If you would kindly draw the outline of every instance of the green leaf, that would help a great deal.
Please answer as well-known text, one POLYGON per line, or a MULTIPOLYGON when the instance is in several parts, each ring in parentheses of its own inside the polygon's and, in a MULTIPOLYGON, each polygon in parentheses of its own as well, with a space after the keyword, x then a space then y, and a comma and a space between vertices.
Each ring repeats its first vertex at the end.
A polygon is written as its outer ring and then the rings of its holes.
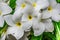
POLYGON ((9 5, 12 9, 11 15, 12 14, 15 12, 16 3, 16 0, 10 0, 9 5))
POLYGON ((55 26, 55 30, 56 30, 55 34, 56 36, 56 40, 60 40, 60 22, 54 22, 55 26))
POLYGON ((12 9, 15 9, 16 5, 16 0, 10 0, 9 5, 12 9))
POLYGON ((1 35, 4 31, 5 33, 8 27, 8 25, 6 24, 3 29, 0 30, 0 38, 1 36, 1 35))
POLYGON ((47 40, 56 40, 56 38, 54 34, 48 32, 44 32, 44 36, 45 36, 50 39, 47 40))
POLYGON ((60 40, 60 22, 59 22, 57 23, 56 24, 56 40, 60 40))
POLYGON ((0 31, 5 27, 6 23, 5 21, 3 27, 0 27, 0 31))
POLYGON ((42 35, 38 36, 30 35, 30 39, 28 40, 42 40, 42 35))
POLYGON ((60 0, 56 0, 57 3, 60 3, 60 0))

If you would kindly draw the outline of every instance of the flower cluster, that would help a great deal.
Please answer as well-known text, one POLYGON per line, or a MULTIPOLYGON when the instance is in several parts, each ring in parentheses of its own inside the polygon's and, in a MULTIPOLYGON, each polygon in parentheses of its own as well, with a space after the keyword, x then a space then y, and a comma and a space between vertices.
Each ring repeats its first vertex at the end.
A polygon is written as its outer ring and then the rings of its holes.
MULTIPOLYGON (((53 21, 59 22, 60 20, 60 8, 59 7, 60 5, 58 4, 57 3, 55 0, 16 0, 16 5, 15 12, 13 14, 9 14, 12 12, 12 8, 6 3, 4 2, 6 1, 0 1, 0 27, 3 27, 4 23, 4 20, 8 25, 8 26, 7 30, 3 32, 0 39, 3 40, 5 40, 6 37, 11 34, 12 35, 18 40, 22 38, 23 37, 25 37, 23 35, 27 36, 25 34, 25 32, 30 32, 31 28, 33 29, 34 35, 34 36, 38 36, 42 34, 44 33, 42 32, 53 32, 54 30, 54 26, 52 22, 53 21)), ((8 36, 8 38, 9 38, 9 37, 8 36)), ((26 38, 26 40, 27 40, 27 39, 26 38)))

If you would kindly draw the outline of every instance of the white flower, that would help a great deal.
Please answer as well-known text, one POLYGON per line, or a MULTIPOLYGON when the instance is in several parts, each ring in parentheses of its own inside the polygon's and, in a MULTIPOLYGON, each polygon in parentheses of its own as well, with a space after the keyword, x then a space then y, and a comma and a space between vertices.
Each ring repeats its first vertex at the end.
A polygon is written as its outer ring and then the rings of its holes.
POLYGON ((41 13, 37 12, 38 11, 35 11, 27 13, 22 16, 22 21, 26 21, 26 22, 30 23, 30 24, 32 27, 34 31, 34 35, 37 36, 41 35, 44 31, 45 29, 43 23, 39 23, 39 21, 41 17, 41 13), (37 22, 38 20, 38 24, 37 22), (42 24, 42 28, 41 26, 42 24), (36 21, 35 22, 35 20, 36 20, 36 21), (35 24, 35 25, 34 26, 34 24, 35 24))
MULTIPOLYGON (((37 21, 41 19, 41 13, 38 12, 38 11, 34 10, 34 8, 31 6, 31 7, 29 7, 27 10, 29 10, 29 11, 27 11, 25 10, 25 12, 21 12, 20 9, 16 11, 13 16, 14 19, 14 21, 16 18, 17 17, 19 20, 22 15, 22 21, 29 23, 30 26, 33 26, 33 22, 34 20, 37 20, 37 21), (17 16, 15 17, 15 16, 17 16)), ((40 29, 43 29, 44 30, 44 28, 42 27, 39 29, 40 31, 39 31, 39 34, 36 34, 39 35, 43 33, 43 31, 41 31, 40 29)), ((25 31, 28 31, 31 28, 28 26, 28 29, 26 29, 25 31)), ((23 28, 26 28, 26 27, 23 27, 23 28)), ((39 28, 40 26, 38 27, 39 28)))
POLYGON ((21 11, 24 10, 25 10, 31 6, 29 4, 31 3, 27 2, 25 1, 27 0, 17 0, 16 3, 16 9, 14 10, 18 10, 20 7, 21 11))
MULTIPOLYGON (((37 15, 35 15, 36 13, 39 14, 40 13, 35 11, 35 12, 29 14, 29 13, 25 14, 22 16, 22 21, 26 21, 29 22, 30 24, 32 24, 32 27, 34 31, 34 35, 37 36, 41 35, 45 30, 46 32, 53 32, 54 28, 53 24, 52 23, 51 19, 47 19, 43 21, 43 19, 41 23, 41 19, 38 18, 37 15)), ((41 15, 40 15, 41 16, 41 15)), ((41 17, 40 18, 41 18, 41 17)))
POLYGON ((49 3, 48 0, 41 0, 43 1, 39 0, 30 0, 30 2, 35 9, 35 10, 40 11, 40 9, 42 9, 48 7, 49 3))
MULTIPOLYGON (((19 20, 22 15, 22 21, 29 23, 30 26, 33 26, 33 20, 35 23, 34 19, 35 20, 39 21, 41 18, 41 13, 39 13, 39 12, 34 10, 33 8, 31 9, 30 9, 31 7, 26 10, 30 10, 31 11, 28 11, 25 10, 25 12, 20 12, 20 9, 15 12, 13 16, 14 20, 13 18, 14 21, 17 17, 19 20), (16 16, 16 17, 15 18, 15 16, 16 16)), ((40 25, 36 28, 40 28, 39 29, 38 33, 39 32, 38 34, 34 34, 36 35, 34 36, 39 35, 43 33, 45 29, 44 30, 44 26, 41 22, 41 24, 37 23, 40 25), (43 27, 39 26, 42 25, 43 25, 43 27), (41 30, 42 30, 42 31, 41 32, 41 30)), ((26 31, 30 29, 28 25, 28 29, 24 30, 26 31)), ((25 26, 24 28, 26 28, 25 26)))
MULTIPOLYGON (((32 13, 34 9, 30 6, 25 10, 20 11, 22 10, 20 9, 16 10, 12 18, 14 20, 18 19, 19 21, 21 17, 21 20, 23 15, 29 13, 27 12, 31 12, 32 13)), ((27 31, 31 30, 29 28, 30 28, 29 26, 27 30, 26 28, 26 32, 27 31)), ((32 25, 28 22, 27 21, 26 25, 28 24, 32 25)), ((28 26, 22 28, 24 28, 24 29, 28 26)), ((25 19, 24 18, 24 20, 25 20, 25 19)))
POLYGON ((24 34, 23 30, 17 27, 9 27, 7 31, 7 34, 9 34, 13 35, 16 39, 20 39, 23 35, 24 34))
POLYGON ((43 20, 39 21, 35 20, 33 22, 33 27, 32 25, 34 32, 35 37, 36 36, 40 35, 44 32, 53 32, 54 28, 53 24, 52 23, 51 19, 45 19, 47 20, 43 20))
MULTIPOLYGON (((35 21, 35 20, 39 21, 41 18, 41 13, 40 13, 37 11, 33 9, 28 9, 30 8, 26 9, 31 11, 26 11, 25 9, 25 12, 21 12, 19 12, 19 10, 15 12, 13 16, 14 20, 16 19, 15 16, 20 19, 20 16, 22 16, 22 22, 23 21, 29 23, 29 25, 33 26, 33 24, 35 21), (22 13, 23 13, 23 15, 21 14, 22 13), (33 21, 34 21, 34 22, 33 23, 33 21)), ((38 22, 39 26, 35 29, 37 29, 39 28, 38 32, 34 32, 35 34, 33 35, 37 36, 43 33, 45 29, 43 24, 44 23, 39 24, 38 22), (43 25, 42 27, 39 25, 43 25), (42 30, 42 31, 41 32, 41 30, 42 30), (37 33, 39 34, 36 34, 37 33)), ((26 28, 25 26, 24 28, 26 28)), ((38 30, 34 30, 36 31, 38 30)), ((28 26, 28 28, 29 28, 29 27, 28 26)), ((35 28, 35 27, 34 26, 34 28, 35 28)), ((25 31, 26 31, 26 30, 25 29, 25 31)))
MULTIPOLYGON (((37 17, 37 19, 40 19, 41 16, 41 13, 37 12, 37 11, 34 11, 34 8, 31 6, 29 8, 27 8, 27 11, 25 10, 24 11, 23 10, 21 11, 21 9, 19 9, 15 11, 14 15, 13 15, 13 20, 15 20, 15 19, 20 19, 20 17, 22 17, 22 21, 26 22, 25 21, 31 25, 32 25, 32 21, 35 20, 35 17, 37 17), (17 16, 15 17, 15 16, 17 16), (33 19, 32 18, 33 17, 33 19), (30 20, 32 20, 30 21, 30 20), (34 11, 34 12, 33 11, 34 11), (28 21, 28 22, 27 21, 28 21)), ((30 30, 28 26, 28 29, 25 30, 25 31, 29 31, 30 30)), ((26 27, 23 27, 26 28, 26 27)))
MULTIPOLYGON (((24 31, 28 29, 30 29, 31 26, 30 23, 22 21, 21 20, 21 16, 20 19, 14 19, 16 20, 11 19, 14 17, 11 15, 6 15, 8 16, 4 16, 4 18, 8 25, 12 27, 8 28, 7 33, 10 34, 11 34, 17 38, 15 39, 17 39, 21 38, 24 34, 24 31)), ((15 17, 16 17, 16 16, 15 15, 15 17)))
POLYGON ((22 37, 24 33, 21 28, 20 30, 18 27, 8 27, 7 31, 3 34, 2 33, 1 40, 5 40, 6 38, 6 36, 7 38, 9 34, 14 35, 12 36, 16 37, 16 39, 18 39, 22 37))
POLYGON ((32 12, 34 10, 32 6, 30 5, 25 8, 26 9, 21 10, 21 8, 20 8, 16 10, 15 11, 13 17, 14 19, 13 20, 17 19, 18 17, 18 19, 23 15, 29 12, 32 12), (16 17, 15 18, 15 16, 16 16, 16 17))
POLYGON ((60 12, 58 8, 58 7, 50 5, 44 12, 43 10, 42 16, 43 14, 42 19, 52 18, 51 19, 58 22, 59 20, 60 22, 60 12))
POLYGON ((12 10, 6 3, 0 2, 0 27, 3 27, 4 23, 4 19, 3 16, 10 13, 12 10))

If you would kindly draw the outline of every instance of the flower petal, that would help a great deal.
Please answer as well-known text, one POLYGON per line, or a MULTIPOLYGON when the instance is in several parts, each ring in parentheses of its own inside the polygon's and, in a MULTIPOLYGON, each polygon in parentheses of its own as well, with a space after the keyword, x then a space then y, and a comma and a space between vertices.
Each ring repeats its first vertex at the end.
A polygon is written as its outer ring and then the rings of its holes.
POLYGON ((6 21, 9 26, 14 26, 15 25, 12 19, 12 15, 6 15, 8 16, 4 16, 5 21, 6 21))
POLYGON ((8 4, 1 2, 0 5, 0 10, 2 10, 2 14, 5 15, 5 14, 9 14, 12 10, 8 5, 8 4))
POLYGON ((52 20, 59 22, 60 20, 60 11, 58 9, 54 9, 52 12, 52 18, 51 16, 52 20))
POLYGON ((3 27, 4 23, 4 20, 2 16, 0 16, 0 27, 3 27))
POLYGON ((32 23, 30 21, 26 21, 28 22, 25 22, 23 26, 23 30, 28 31, 30 31, 31 25, 32 27, 32 23))
POLYGON ((33 12, 34 9, 32 5, 28 4, 26 4, 26 6, 23 10, 24 13, 29 13, 33 12))
POLYGON ((60 10, 60 4, 57 4, 56 7, 56 9, 60 10))
POLYGON ((51 19, 46 19, 48 20, 44 20, 43 23, 44 23, 46 28, 45 31, 46 32, 53 32, 54 31, 54 27, 51 19))
POLYGON ((46 10, 46 12, 45 10, 42 14, 42 19, 46 19, 51 17, 52 15, 52 13, 51 13, 46 10))
POLYGON ((60 15, 53 15, 52 17, 52 21, 53 20, 57 22, 59 22, 60 20, 60 15))
POLYGON ((23 30, 18 28, 19 27, 9 27, 7 31, 7 34, 10 34, 14 36, 17 40, 21 38, 24 34, 24 31, 23 30))
POLYGON ((32 14, 33 16, 37 17, 38 20, 42 19, 41 18, 41 14, 43 13, 41 13, 36 10, 34 10, 32 14))
POLYGON ((16 3, 17 6, 19 6, 23 3, 24 3, 25 0, 17 0, 16 3))
POLYGON ((45 30, 45 28, 44 24, 40 22, 40 24, 38 21, 34 21, 33 26, 32 26, 34 31, 34 35, 37 36, 41 35, 45 30))
POLYGON ((57 4, 56 0, 49 0, 50 5, 53 7, 55 7, 57 4))
POLYGON ((38 7, 40 4, 40 9, 41 9, 45 8, 49 6, 49 4, 48 0, 41 0, 43 1, 39 0, 37 1, 38 7))
POLYGON ((28 21, 27 17, 29 16, 26 14, 25 13, 22 17, 22 21, 28 21))
POLYGON ((17 9, 19 10, 16 10, 12 17, 12 18, 15 22, 16 19, 19 19, 20 20, 23 14, 24 13, 20 10, 22 9, 17 9))

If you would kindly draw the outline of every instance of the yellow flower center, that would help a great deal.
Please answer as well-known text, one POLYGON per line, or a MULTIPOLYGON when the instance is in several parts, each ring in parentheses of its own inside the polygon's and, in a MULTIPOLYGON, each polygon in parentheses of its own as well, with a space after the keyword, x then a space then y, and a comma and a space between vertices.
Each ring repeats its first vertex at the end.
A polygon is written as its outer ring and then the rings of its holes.
POLYGON ((25 8, 26 6, 26 4, 24 3, 20 5, 22 6, 20 7, 25 8))
POLYGON ((35 3, 32 4, 34 8, 35 7, 38 5, 35 3))
POLYGON ((16 26, 20 26, 19 27, 23 24, 19 22, 18 22, 17 21, 16 26))
POLYGON ((30 14, 28 17, 28 20, 32 20, 32 16, 30 14))
POLYGON ((0 9, 0 14, 1 16, 2 12, 0 9))
POLYGON ((52 7, 50 5, 48 8, 48 11, 51 11, 52 9, 52 7))

